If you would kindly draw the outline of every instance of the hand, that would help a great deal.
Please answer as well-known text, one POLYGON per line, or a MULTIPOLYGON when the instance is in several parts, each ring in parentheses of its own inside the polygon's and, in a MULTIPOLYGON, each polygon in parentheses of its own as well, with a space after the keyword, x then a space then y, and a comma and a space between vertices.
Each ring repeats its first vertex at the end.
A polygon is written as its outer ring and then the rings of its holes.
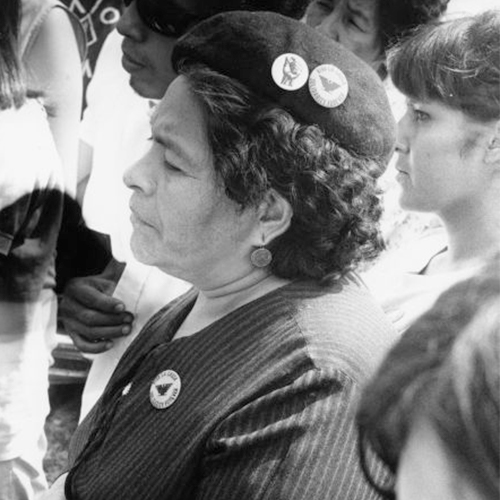
POLYGON ((64 492, 65 478, 66 480, 67 472, 57 478, 50 488, 50 489, 46 491, 36 498, 38 500, 67 500, 64 492))
POLYGON ((70 280, 65 289, 59 308, 59 318, 62 322, 66 331, 71 337, 77 348, 87 353, 97 353, 104 352, 113 346, 113 339, 129 334, 131 330, 131 324, 134 318, 130 312, 125 311, 125 305, 119 300, 111 296, 116 286, 117 278, 106 271, 101 275, 77 278, 70 280))

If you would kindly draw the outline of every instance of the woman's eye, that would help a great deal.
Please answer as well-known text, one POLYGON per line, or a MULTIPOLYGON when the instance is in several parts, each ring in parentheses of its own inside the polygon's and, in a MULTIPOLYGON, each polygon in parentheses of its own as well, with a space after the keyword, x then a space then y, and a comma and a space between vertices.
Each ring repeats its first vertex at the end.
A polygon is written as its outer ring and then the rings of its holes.
POLYGON ((429 119, 429 115, 426 113, 420 110, 414 110, 414 116, 416 121, 420 122, 425 121, 429 119))
POLYGON ((333 8, 332 2, 324 1, 318 1, 320 2, 316 2, 316 6, 324 11, 330 12, 334 9, 333 8))
POLYGON ((410 116, 413 121, 418 122, 422 122, 427 121, 430 117, 428 113, 418 108, 413 104, 412 103, 408 103, 407 105, 407 109, 410 116))
POLYGON ((353 26, 357 29, 361 31, 362 31, 360 27, 357 23, 355 19, 353 18, 349 18, 348 21, 349 24, 353 26))
POLYGON ((165 167, 169 170, 173 172, 182 172, 182 170, 178 168, 174 165, 165 160, 164 163, 165 167))

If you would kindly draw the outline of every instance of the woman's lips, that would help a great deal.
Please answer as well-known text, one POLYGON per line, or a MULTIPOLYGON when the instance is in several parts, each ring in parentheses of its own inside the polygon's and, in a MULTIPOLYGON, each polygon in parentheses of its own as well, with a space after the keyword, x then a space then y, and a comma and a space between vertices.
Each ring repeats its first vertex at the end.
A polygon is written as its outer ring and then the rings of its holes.
POLYGON ((135 71, 144 67, 144 65, 128 55, 127 53, 123 51, 122 56, 122 65, 125 70, 130 73, 131 72, 135 71))

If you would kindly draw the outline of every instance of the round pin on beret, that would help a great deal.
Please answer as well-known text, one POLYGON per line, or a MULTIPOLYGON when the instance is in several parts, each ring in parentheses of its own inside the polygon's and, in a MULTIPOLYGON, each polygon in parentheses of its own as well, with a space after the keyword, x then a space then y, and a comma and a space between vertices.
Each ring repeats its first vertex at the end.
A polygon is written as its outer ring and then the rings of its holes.
POLYGON ((342 104, 345 100, 348 94, 348 83, 344 74, 339 68, 332 64, 323 64, 315 68, 311 73, 309 80, 309 90, 314 100, 320 105, 326 108, 334 108, 342 104))
POLYGON ((167 370, 158 374, 151 385, 150 390, 150 401, 153 406, 158 409, 166 409, 174 403, 180 393, 181 387, 181 381, 179 376, 174 370, 167 370))
POLYGON ((172 55, 172 66, 178 72, 193 63, 200 63, 242 84, 269 103, 289 112, 298 123, 317 126, 330 138, 349 151, 376 159, 382 167, 392 157, 396 130, 395 123, 384 86, 380 78, 372 68, 342 45, 330 39, 306 24, 272 12, 231 11, 212 16, 193 27, 182 37, 177 40, 172 55), (298 69, 303 66, 304 72, 298 69))
POLYGON ((304 59, 299 55, 292 53, 285 53, 277 57, 274 61, 271 69, 272 77, 275 83, 281 88, 288 91, 298 90, 306 84, 309 74, 309 69, 304 59))

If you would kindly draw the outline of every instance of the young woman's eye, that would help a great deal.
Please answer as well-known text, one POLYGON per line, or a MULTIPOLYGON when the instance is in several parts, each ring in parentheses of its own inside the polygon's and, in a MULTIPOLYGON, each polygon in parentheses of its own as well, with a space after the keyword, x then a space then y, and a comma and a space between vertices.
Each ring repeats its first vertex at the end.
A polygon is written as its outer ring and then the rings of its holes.
POLYGON ((407 104, 408 108, 407 108, 410 114, 412 120, 416 122, 421 122, 426 121, 430 118, 428 113, 418 108, 411 104, 407 104))
POLYGON ((415 108, 414 112, 414 116, 416 121, 419 122, 425 121, 429 119, 429 115, 426 113, 420 110, 416 110, 415 108))

